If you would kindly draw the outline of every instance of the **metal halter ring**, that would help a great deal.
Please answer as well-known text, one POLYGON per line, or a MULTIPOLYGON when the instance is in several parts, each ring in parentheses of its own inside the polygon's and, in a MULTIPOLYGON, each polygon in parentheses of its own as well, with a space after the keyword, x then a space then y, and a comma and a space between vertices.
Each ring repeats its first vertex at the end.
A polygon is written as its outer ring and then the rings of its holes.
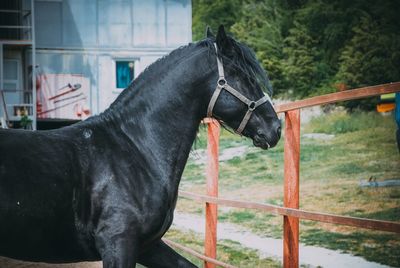
POLYGON ((227 83, 228 82, 224 79, 226 78, 220 78, 219 77, 218 84, 220 87, 224 87, 227 83))
POLYGON ((254 111, 257 106, 256 107, 256 102, 254 101, 250 101, 252 102, 248 103, 248 110, 250 111, 254 111))

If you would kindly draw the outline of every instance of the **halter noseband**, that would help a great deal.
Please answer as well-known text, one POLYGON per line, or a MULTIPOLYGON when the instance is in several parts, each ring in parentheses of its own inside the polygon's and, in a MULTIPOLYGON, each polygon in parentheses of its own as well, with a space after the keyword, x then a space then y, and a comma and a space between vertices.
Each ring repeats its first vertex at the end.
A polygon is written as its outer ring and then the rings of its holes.
POLYGON ((248 106, 248 109, 236 131, 240 135, 246 126, 254 110, 261 105, 268 101, 272 104, 271 98, 267 95, 256 101, 252 101, 239 92, 228 84, 226 80, 224 75, 224 71, 222 61, 218 56, 218 51, 216 43, 214 43, 215 48, 216 52, 218 72, 219 76, 216 88, 212 96, 208 106, 207 113, 207 117, 212 117, 213 109, 220 94, 223 88, 224 89, 248 106))

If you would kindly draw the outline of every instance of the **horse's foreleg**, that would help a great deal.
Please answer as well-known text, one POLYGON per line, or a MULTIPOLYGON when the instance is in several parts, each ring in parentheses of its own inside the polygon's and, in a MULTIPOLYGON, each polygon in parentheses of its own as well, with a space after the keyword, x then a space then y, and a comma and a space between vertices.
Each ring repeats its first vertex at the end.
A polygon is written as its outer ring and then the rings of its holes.
POLYGON ((96 244, 101 256, 103 264, 103 268, 131 268, 136 266, 137 257, 136 253, 138 249, 134 239, 130 235, 126 234, 122 234, 117 236, 111 236, 103 235, 97 238, 96 244))
POLYGON ((162 241, 156 243, 151 247, 140 255, 137 262, 150 268, 155 267, 159 268, 186 267, 191 268, 196 266, 183 257, 177 253, 162 241))

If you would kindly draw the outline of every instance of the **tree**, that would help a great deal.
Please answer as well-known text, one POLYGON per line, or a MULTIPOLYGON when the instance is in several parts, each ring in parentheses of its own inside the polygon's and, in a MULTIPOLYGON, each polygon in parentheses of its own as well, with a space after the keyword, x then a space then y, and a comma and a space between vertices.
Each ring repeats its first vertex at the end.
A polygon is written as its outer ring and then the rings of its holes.
MULTIPOLYGON (((400 20, 398 16, 400 12, 400 6, 397 0, 376 1, 372 0, 334 0, 213 0, 193 0, 193 32, 194 40, 203 39, 206 24, 216 29, 220 24, 224 24, 227 30, 239 40, 249 45, 256 53, 257 57, 263 66, 268 71, 275 93, 302 98, 318 94, 334 91, 334 84, 344 82, 350 88, 383 83, 400 80, 400 20)), ((366 105, 355 102, 348 102, 355 107, 368 108, 373 107, 373 103, 366 105)))
POLYGON ((285 47, 283 48, 284 58, 284 63, 283 61, 284 68, 283 72, 288 82, 288 90, 292 91, 294 95, 304 97, 310 94, 312 89, 318 84, 315 78, 316 72, 315 55, 316 57, 315 40, 312 39, 304 25, 297 22, 295 22, 293 27, 289 32, 289 36, 284 39, 285 47))
MULTIPOLYGON (((368 13, 364 13, 357 24, 352 29, 353 35, 344 48, 340 57, 340 67, 336 77, 337 81, 344 83, 350 88, 360 87, 391 82, 399 79, 399 52, 400 48, 399 37, 391 34, 384 33, 380 28, 380 22, 372 18, 368 13)), ((360 102, 354 101, 346 103, 346 106, 351 109, 358 107, 365 109, 374 109, 377 100, 373 101, 364 101, 360 102)))
POLYGON ((283 16, 283 11, 280 6, 279 1, 273 0, 269 1, 263 0, 265 1, 248 1, 244 3, 242 7, 239 21, 232 25, 231 30, 235 37, 249 45, 255 51, 258 58, 268 73, 274 88, 275 93, 279 93, 285 87, 284 78, 282 71, 282 55, 283 41, 280 27, 283 16))
POLYGON ((234 23, 239 20, 240 8, 242 4, 242 0, 217 0, 219 1, 211 0, 192 0, 193 13, 192 24, 193 36, 193 40, 202 40, 205 36, 205 31, 207 26, 209 26, 213 29, 217 29, 221 24, 225 26, 225 28, 229 33, 229 30, 234 23))

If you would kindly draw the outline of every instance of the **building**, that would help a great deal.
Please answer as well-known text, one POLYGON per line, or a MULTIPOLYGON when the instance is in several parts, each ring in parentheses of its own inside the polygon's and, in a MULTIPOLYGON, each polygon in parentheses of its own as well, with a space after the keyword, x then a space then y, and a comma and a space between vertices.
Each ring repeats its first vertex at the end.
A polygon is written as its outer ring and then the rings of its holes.
POLYGON ((110 104, 134 78, 152 62, 174 49, 191 41, 191 0, 1 0, 0 5, 0 117, 3 121, 19 122, 21 115, 27 114, 33 121, 33 129, 50 122, 65 122, 69 120, 79 120, 101 112, 107 108, 110 104))

